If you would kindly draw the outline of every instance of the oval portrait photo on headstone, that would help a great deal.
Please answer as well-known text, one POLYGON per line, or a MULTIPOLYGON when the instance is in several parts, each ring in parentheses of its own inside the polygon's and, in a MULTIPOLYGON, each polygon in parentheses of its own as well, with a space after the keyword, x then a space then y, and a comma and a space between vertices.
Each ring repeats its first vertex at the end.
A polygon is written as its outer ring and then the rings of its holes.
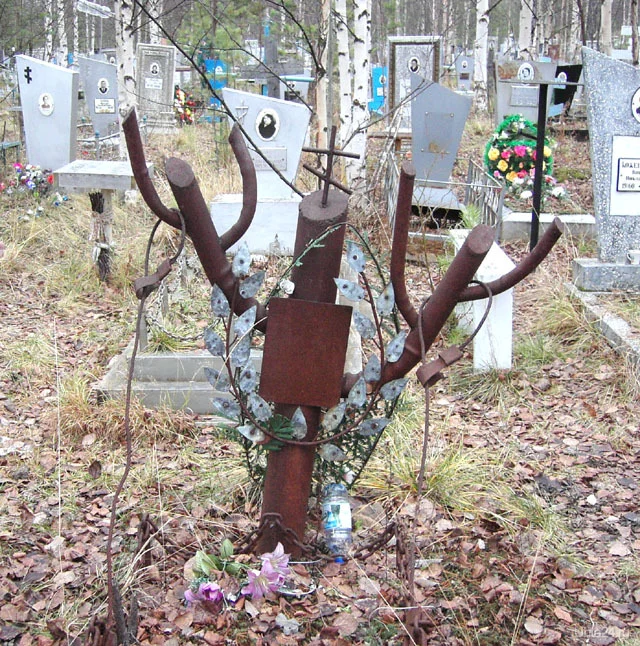
POLYGON ((408 64, 409 71, 413 73, 417 73, 419 71, 420 67, 420 63, 419 59, 415 56, 414 56, 409 59, 408 64))
POLYGON ((48 93, 44 93, 39 96, 38 103, 40 113, 44 116, 50 116, 54 109, 54 103, 52 95, 48 93))
POLYGON ((634 118, 637 122, 640 122, 640 87, 635 92, 632 98, 631 106, 632 114, 634 118))
POLYGON ((150 73, 153 75, 158 75, 160 70, 159 64, 157 62, 153 62, 150 67, 150 73))
POLYGON ((256 121, 256 133, 265 141, 269 141, 275 138, 279 130, 280 124, 280 120, 276 111, 271 108, 265 108, 259 112, 256 121))
POLYGON ((525 63, 520 66, 518 70, 517 75, 518 80, 523 81, 529 81, 533 80, 535 73, 533 66, 529 63, 525 63))
POLYGON ((105 78, 100 78, 98 82, 98 89, 101 94, 107 94, 109 90, 109 83, 107 79, 105 78))

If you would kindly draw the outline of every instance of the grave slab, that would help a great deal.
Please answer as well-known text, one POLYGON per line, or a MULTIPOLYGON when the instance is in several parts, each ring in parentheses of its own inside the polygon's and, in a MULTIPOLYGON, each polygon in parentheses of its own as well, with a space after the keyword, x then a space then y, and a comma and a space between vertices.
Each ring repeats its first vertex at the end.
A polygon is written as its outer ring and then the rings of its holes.
MULTIPOLYGON (((544 233, 555 217, 559 217, 565 226, 565 234, 575 237, 582 237, 586 239, 594 239, 596 235, 595 218, 590 214, 559 214, 543 213, 539 215, 540 235, 544 233)), ((501 221, 500 232, 500 242, 520 240, 529 240, 531 228, 531 212, 511 212, 504 215, 501 221)))
POLYGON ((80 81, 84 89, 85 101, 96 134, 106 136, 118 130, 118 98, 117 69, 116 65, 101 60, 79 56, 78 60, 80 72, 80 81))
POLYGON ((156 132, 172 132, 175 128, 174 97, 175 52, 174 46, 155 45, 138 43, 136 51, 136 86, 138 94, 138 113, 149 129, 156 132))
MULTIPOLYGON (((513 61, 499 60, 496 64, 496 80, 497 106, 495 112, 495 121, 496 125, 500 124, 507 115, 520 114, 526 119, 537 124, 539 93, 539 87, 534 81, 550 81, 554 80, 557 67, 555 63, 534 61, 513 61)), ((549 114, 549 108, 553 92, 548 92, 546 114, 549 114)))
POLYGON ((424 80, 414 74, 413 86, 416 96, 411 103, 412 139, 412 161, 416 170, 416 179, 427 179, 431 182, 445 182, 449 181, 456 159, 465 124, 472 104, 472 99, 458 94, 436 83, 429 85, 423 91, 419 90, 420 83, 424 84, 424 80))
POLYGON ((16 60, 23 118, 28 162, 43 169, 56 170, 76 158, 79 73, 74 71, 30 57, 19 55, 16 60))
POLYGON ((388 38, 389 84, 389 99, 390 120, 394 119, 393 115, 396 109, 400 110, 398 127, 402 131, 411 131, 411 113, 410 102, 404 102, 412 88, 412 76, 417 75, 429 82, 438 82, 440 78, 442 37, 437 35, 428 36, 401 36, 388 38))
MULTIPOLYGON (((301 197, 286 184, 269 166, 256 151, 256 146, 289 183, 294 183, 307 131, 310 115, 308 108, 301 104, 225 88, 223 92, 224 101, 246 131, 253 144, 245 138, 256 169, 257 193, 258 200, 252 224, 241 240, 230 248, 231 253, 243 242, 247 243, 252 253, 289 255, 293 253, 301 197)), ((237 221, 242 207, 242 195, 224 194, 216 197, 211 205, 211 216, 219 234, 223 233, 237 221)))
POLYGON ((598 291, 614 289, 640 290, 640 266, 628 264, 627 253, 632 249, 640 249, 640 71, 625 63, 617 61, 586 47, 582 50, 592 171, 594 206, 598 244, 598 259, 578 259, 574 267, 574 281, 580 289, 598 291))
POLYGON ((456 57, 455 61, 455 65, 457 77, 457 90, 464 92, 471 92, 473 88, 474 56, 461 55, 456 57))

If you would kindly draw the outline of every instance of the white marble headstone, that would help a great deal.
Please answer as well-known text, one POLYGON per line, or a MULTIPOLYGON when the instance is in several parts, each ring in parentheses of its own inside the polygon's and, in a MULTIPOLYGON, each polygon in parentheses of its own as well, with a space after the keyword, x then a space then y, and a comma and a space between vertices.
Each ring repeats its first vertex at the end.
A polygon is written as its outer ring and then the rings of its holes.
POLYGON ((159 129, 171 128, 175 125, 174 98, 175 48, 171 46, 144 44, 138 43, 136 51, 136 86, 138 94, 138 111, 140 116, 150 128, 159 129))
POLYGON ((23 118, 28 162, 44 169, 55 170, 76 158, 78 97, 79 77, 77 72, 26 56, 18 55, 16 60, 23 118))
POLYGON ((118 126, 118 103, 117 66, 102 60, 83 57, 78 57, 80 77, 84 92, 86 105, 94 127, 94 131, 105 137, 118 126))
MULTIPOLYGON (((310 111, 305 105, 245 92, 224 88, 223 93, 224 100, 230 110, 240 122, 255 145, 263 154, 289 182, 294 182, 310 118, 310 111)), ((290 199, 294 193, 252 148, 251 143, 247 142, 256 170, 258 199, 290 199)))

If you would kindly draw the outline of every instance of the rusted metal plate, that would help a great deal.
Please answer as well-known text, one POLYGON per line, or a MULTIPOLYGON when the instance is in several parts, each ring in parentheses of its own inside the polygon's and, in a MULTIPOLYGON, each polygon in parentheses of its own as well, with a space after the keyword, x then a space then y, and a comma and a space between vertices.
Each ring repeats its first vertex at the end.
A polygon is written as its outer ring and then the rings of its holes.
POLYGON ((260 395, 266 400, 284 404, 325 407, 332 407, 339 402, 352 311, 352 307, 294 299, 272 299, 269 304, 268 323, 264 348, 260 389, 260 395))

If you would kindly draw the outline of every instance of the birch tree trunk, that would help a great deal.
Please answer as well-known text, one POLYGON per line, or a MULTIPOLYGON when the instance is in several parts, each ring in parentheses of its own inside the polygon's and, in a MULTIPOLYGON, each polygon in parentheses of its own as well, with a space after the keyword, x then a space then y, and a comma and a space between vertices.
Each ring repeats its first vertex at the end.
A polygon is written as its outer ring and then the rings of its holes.
POLYGON ((79 44, 79 13, 77 9, 77 0, 73 0, 73 63, 77 64, 78 60, 79 44))
POLYGON ((518 47, 520 52, 520 57, 523 57, 523 52, 528 54, 527 58, 531 59, 534 55, 533 42, 533 32, 534 28, 533 23, 533 14, 531 2, 533 0, 522 0, 520 10, 518 47))
POLYGON ((134 66, 135 47, 133 34, 134 6, 130 0, 115 0, 114 4, 116 35, 116 50, 118 85, 118 95, 120 118, 119 153, 121 159, 128 159, 126 144, 122 127, 122 119, 130 109, 136 105, 134 66))
POLYGON ((476 7, 477 16, 476 19, 476 35, 474 45, 474 67, 473 80, 476 108, 485 112, 488 108, 487 77, 488 47, 489 29, 489 0, 478 0, 476 7))
POLYGON ((602 0, 601 9, 601 17, 600 40, 601 52, 608 56, 611 56, 613 48, 612 37, 612 0, 602 0))
POLYGON ((632 51, 632 64, 637 68, 639 64, 639 54, 638 31, 638 0, 631 0, 630 10, 631 14, 630 19, 632 35, 631 39, 632 51))
POLYGON ((45 49, 44 60, 49 61, 53 55, 54 35, 53 7, 54 5, 53 0, 46 0, 45 5, 44 29, 45 31, 45 49))
POLYGON ((317 70, 318 78, 316 85, 316 114, 317 136, 317 147, 322 148, 327 148, 328 136, 327 98, 329 86, 330 63, 328 53, 328 47, 329 31, 331 23, 332 0, 322 0, 322 21, 320 38, 321 48, 320 64, 321 69, 317 70))
POLYGON ((161 44, 161 33, 159 21, 162 14, 163 8, 162 0, 152 0, 148 6, 151 18, 149 26, 149 42, 156 45, 161 44))
POLYGON ((64 0, 57 0, 57 40, 58 44, 57 55, 57 61, 58 65, 67 66, 68 44, 67 37, 65 13, 65 5, 64 0))
POLYGON ((352 92, 353 70, 351 66, 351 58, 349 44, 349 31, 347 21, 347 9, 346 0, 335 0, 334 9, 334 19, 336 39, 336 45, 338 60, 339 90, 339 112, 340 116, 339 141, 339 146, 343 147, 351 129, 352 123, 352 92))
POLYGON ((371 0, 354 0, 354 33, 353 56, 353 97, 352 138, 347 147, 349 151, 359 155, 359 159, 353 159, 345 158, 345 165, 348 184, 353 190, 364 190, 366 183, 366 125, 369 121, 368 100, 368 91, 370 71, 371 31, 371 0))

